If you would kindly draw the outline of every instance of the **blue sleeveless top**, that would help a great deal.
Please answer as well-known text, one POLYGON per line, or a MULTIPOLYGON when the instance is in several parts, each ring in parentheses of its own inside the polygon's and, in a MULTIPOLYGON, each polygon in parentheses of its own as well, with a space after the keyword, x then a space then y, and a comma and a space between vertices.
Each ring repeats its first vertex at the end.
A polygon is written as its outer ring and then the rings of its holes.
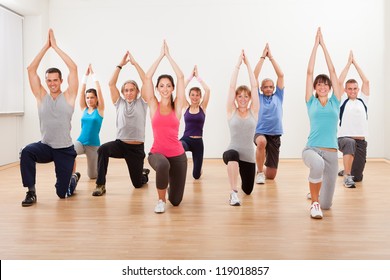
POLYGON ((93 109, 95 110, 90 114, 88 112, 88 108, 86 108, 83 113, 81 120, 81 131, 80 135, 77 140, 78 141, 84 145, 91 146, 100 146, 100 140, 99 135, 103 119, 103 117, 99 114, 97 109, 93 109))

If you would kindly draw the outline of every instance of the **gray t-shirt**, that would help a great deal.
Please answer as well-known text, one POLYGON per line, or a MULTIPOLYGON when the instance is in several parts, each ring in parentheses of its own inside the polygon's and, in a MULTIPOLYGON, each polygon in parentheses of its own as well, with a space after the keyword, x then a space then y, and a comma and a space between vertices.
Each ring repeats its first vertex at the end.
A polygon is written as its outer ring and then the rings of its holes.
POLYGON ((239 154, 239 159, 246 162, 255 163, 255 153, 253 139, 257 122, 252 113, 250 112, 246 118, 242 118, 238 115, 236 110, 228 121, 230 131, 231 139, 228 149, 236 150, 239 154))
POLYGON ((124 141, 134 141, 145 142, 145 127, 146 121, 147 103, 145 103, 141 97, 137 98, 130 103, 125 100, 121 95, 118 100, 115 104, 116 110, 116 117, 117 135, 116 139, 124 141))
POLYGON ((50 94, 46 94, 42 100, 38 107, 38 111, 40 123, 41 136, 42 138, 41 142, 55 149, 71 147, 73 144, 70 133, 71 131, 71 119, 75 108, 68 104, 63 93, 60 93, 55 100, 50 94))

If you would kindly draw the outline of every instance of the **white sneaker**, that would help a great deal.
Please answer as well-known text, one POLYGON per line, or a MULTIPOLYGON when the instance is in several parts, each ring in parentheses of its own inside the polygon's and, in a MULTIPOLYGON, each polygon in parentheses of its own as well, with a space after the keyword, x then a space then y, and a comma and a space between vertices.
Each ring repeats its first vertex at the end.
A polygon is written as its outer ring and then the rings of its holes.
POLYGON ((265 176, 263 172, 259 172, 258 174, 257 172, 256 179, 256 184, 265 184, 265 176))
POLYGON ((307 193, 306 198, 310 200, 311 200, 311 193, 309 193, 311 192, 307 193))
POLYGON ((353 176, 349 175, 345 175, 344 177, 344 181, 343 183, 346 188, 356 188, 355 183, 353 180, 353 176))
POLYGON ((323 214, 321 210, 320 204, 317 202, 313 202, 315 203, 312 203, 310 211, 311 217, 315 219, 321 219, 323 218, 323 214))
POLYGON ((240 206, 240 204, 241 204, 239 199, 238 197, 238 193, 234 191, 232 191, 230 195, 230 199, 229 202, 231 206, 240 206))
POLYGON ((164 213, 165 211, 165 207, 166 203, 160 199, 157 204, 154 210, 155 213, 164 213))

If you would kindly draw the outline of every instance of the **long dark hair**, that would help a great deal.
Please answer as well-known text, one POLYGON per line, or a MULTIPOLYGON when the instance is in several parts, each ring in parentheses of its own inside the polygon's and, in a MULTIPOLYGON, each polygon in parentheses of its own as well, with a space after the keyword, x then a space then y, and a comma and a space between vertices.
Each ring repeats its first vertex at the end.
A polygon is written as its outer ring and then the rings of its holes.
MULTIPOLYGON (((164 75, 160 75, 157 80, 156 88, 157 88, 161 80, 162 79, 166 78, 167 79, 170 81, 173 87, 173 89, 175 89, 175 85, 174 80, 172 76, 167 74, 162 74, 164 75)), ((171 106, 173 110, 174 108, 174 102, 173 95, 171 95, 171 106)))
POLYGON ((96 96, 94 97, 97 97, 97 100, 96 105, 97 107, 99 102, 96 89, 92 88, 91 88, 87 90, 86 90, 85 94, 92 93, 96 96))

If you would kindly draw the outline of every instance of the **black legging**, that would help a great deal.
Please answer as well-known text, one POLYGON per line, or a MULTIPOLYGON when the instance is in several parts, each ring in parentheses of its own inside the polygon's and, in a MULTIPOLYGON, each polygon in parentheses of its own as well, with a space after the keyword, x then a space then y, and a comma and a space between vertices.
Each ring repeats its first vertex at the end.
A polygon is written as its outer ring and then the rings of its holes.
POLYGON ((226 165, 227 165, 229 161, 234 161, 238 162, 239 166, 239 170, 242 183, 242 190, 243 190, 245 194, 249 195, 253 191, 255 174, 256 170, 256 165, 255 163, 247 162, 239 160, 239 153, 235 150, 228 150, 223 153, 223 160, 226 165))
POLYGON ((193 165, 193 170, 192 174, 194 179, 199 179, 201 175, 203 161, 204 151, 204 147, 203 140, 204 139, 200 138, 182 137, 180 140, 182 144, 185 151, 191 151, 192 153, 193 165))
POLYGON ((116 158, 124 158, 127 164, 128 170, 132 183, 135 188, 141 188, 145 182, 143 172, 144 161, 145 155, 144 148, 144 144, 127 144, 118 139, 114 141, 108 142, 100 146, 98 150, 98 176, 96 180, 96 185, 104 185, 106 182, 106 177, 108 166, 109 161, 109 157, 116 158))
POLYGON ((174 206, 178 206, 182 200, 184 192, 187 170, 187 158, 185 152, 181 155, 173 157, 165 157, 164 155, 157 153, 149 153, 148 161, 151 166, 156 172, 156 187, 159 189, 166 189, 169 182, 168 199, 174 206))

